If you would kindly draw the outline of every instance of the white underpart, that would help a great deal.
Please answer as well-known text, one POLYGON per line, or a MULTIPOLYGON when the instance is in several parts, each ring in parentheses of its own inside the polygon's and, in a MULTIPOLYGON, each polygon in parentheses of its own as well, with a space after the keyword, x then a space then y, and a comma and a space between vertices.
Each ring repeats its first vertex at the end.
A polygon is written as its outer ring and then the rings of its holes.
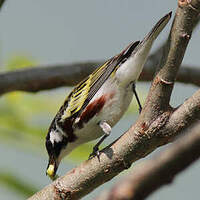
POLYGON ((59 132, 52 130, 50 133, 50 140, 53 145, 55 141, 56 143, 57 141, 57 143, 62 141, 63 137, 61 132, 59 132))

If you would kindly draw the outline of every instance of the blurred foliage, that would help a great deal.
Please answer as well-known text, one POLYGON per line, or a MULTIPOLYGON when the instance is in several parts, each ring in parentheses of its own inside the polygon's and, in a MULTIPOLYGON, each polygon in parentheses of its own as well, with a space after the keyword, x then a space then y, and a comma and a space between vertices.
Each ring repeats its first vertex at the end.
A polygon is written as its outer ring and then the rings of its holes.
POLYGON ((0 175, 0 184, 4 184, 3 185, 8 187, 21 195, 27 198, 34 194, 34 193, 39 190, 31 184, 31 185, 23 180, 22 180, 18 177, 17 177, 11 172, 5 172, 1 170, 0 175))
POLYGON ((15 55, 11 57, 8 61, 6 65, 6 70, 14 70, 27 67, 32 67, 36 65, 37 63, 33 58, 29 56, 28 58, 28 56, 20 55, 15 55))

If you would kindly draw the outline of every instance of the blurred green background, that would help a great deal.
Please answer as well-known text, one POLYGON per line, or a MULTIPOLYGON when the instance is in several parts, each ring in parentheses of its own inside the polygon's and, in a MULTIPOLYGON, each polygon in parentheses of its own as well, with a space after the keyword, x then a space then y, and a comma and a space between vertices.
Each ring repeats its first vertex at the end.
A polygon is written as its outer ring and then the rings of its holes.
MULTIPOLYGON (((4 6, 0 12, 0 22, 1 26, 0 35, 0 72, 9 71, 32 66, 53 64, 60 63, 70 63, 78 61, 95 60, 103 59, 111 57, 117 53, 131 41, 141 39, 151 28, 158 19, 169 11, 175 11, 177 2, 172 0, 166 1, 153 0, 147 1, 143 0, 139 1, 101 0, 69 1, 59 0, 61 1, 45 0, 41 1, 27 0, 23 0, 15 1, 7 0, 4 6)), ((48 159, 44 144, 47 130, 51 121, 71 88, 60 88, 54 90, 39 92, 35 94, 20 92, 13 92, 0 97, 0 199, 8 200, 13 199, 25 199, 51 182, 45 174, 48 159)), ((199 169, 200 163, 199 161, 188 170, 183 172, 175 181, 172 185, 164 188, 147 199, 157 200, 162 199, 180 199, 185 200, 191 198, 191 193, 194 200, 198 198, 198 184, 200 177, 199 169)), ((68 156, 60 166, 58 174, 63 174, 87 158, 92 148, 93 143, 83 145, 68 156)), ((133 100, 132 104, 123 119, 114 127, 111 136, 105 141, 104 145, 108 144, 115 139, 124 131, 128 129, 132 123, 136 120, 138 113, 135 100, 133 100)), ((176 84, 173 94, 171 102, 173 106, 177 106, 194 93, 198 89, 190 85, 176 84)), ((184 63, 199 66, 199 59, 197 53, 199 50, 199 26, 193 36, 186 53, 184 63)), ((120 178, 120 176, 105 184, 83 199, 92 199, 100 192, 112 186, 112 184, 120 178)), ((138 83, 138 90, 140 99, 144 102, 150 83, 138 83)), ((168 26, 156 42, 153 49, 159 46, 167 35, 170 26, 168 26)))

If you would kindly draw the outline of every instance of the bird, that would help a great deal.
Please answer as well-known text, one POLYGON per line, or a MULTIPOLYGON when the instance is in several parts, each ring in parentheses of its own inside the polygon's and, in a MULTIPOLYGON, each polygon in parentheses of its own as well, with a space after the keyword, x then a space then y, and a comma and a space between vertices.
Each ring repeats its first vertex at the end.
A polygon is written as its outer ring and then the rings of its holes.
POLYGON ((112 127, 118 122, 128 108, 133 96, 135 96, 139 106, 139 110, 141 113, 142 107, 137 94, 135 85, 146 61, 150 50, 154 41, 167 24, 171 17, 172 12, 169 12, 156 23, 149 33, 145 36, 143 40, 130 43, 128 46, 117 55, 111 58, 93 72, 86 78, 74 87, 72 91, 68 96, 52 121, 48 130, 45 143, 49 158, 46 174, 53 180, 55 180, 57 169, 62 159, 78 146, 84 143, 100 138, 89 157, 92 158, 99 155, 99 145, 110 135, 112 127))

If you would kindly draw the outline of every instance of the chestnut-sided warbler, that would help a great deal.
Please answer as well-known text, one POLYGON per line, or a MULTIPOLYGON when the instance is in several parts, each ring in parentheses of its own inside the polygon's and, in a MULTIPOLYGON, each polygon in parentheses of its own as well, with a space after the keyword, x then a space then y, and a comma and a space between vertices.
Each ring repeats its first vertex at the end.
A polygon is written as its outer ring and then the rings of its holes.
POLYGON ((49 157, 49 161, 46 173, 53 179, 55 176, 61 159, 68 154, 75 148, 80 145, 89 141, 102 137, 94 147, 91 156, 99 155, 98 147, 102 142, 110 133, 112 128, 121 118, 127 109, 132 99, 134 93, 138 102, 140 109, 141 107, 135 88, 135 84, 142 70, 153 42, 166 25, 171 17, 171 12, 162 18, 161 18, 148 34, 144 38, 143 40, 132 43, 120 53, 107 61, 84 80, 77 85, 69 95, 51 123, 46 139, 46 147, 49 157))

